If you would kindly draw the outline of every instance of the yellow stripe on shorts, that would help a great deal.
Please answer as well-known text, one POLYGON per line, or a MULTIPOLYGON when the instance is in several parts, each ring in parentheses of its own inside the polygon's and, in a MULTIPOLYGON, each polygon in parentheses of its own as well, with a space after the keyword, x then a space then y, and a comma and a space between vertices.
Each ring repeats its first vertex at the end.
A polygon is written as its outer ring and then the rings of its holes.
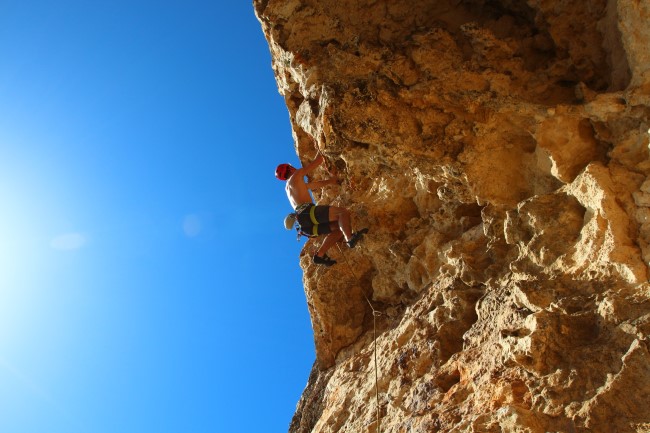
POLYGON ((319 224, 319 223, 316 218, 315 214, 315 210, 316 206, 312 206, 309 213, 311 221, 315 225, 319 224))

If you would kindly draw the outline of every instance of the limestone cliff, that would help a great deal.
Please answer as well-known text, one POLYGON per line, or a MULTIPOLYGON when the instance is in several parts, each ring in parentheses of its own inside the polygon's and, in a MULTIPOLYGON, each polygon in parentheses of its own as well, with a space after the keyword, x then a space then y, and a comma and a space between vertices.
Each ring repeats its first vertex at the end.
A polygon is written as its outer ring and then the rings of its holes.
POLYGON ((464 432, 650 432, 650 285, 647 278, 650 261, 650 0, 254 0, 255 11, 269 43, 277 85, 288 106, 297 153, 304 163, 316 156, 313 138, 343 183, 317 194, 318 202, 351 208, 355 227, 370 227, 370 232, 356 249, 330 250, 339 264, 331 268, 316 267, 309 259, 318 240, 307 243, 301 256, 305 291, 313 327, 317 360, 290 427, 292 433, 377 432, 377 401, 381 431, 397 433, 464 432), (377 389, 375 383, 373 319, 376 319, 377 389))

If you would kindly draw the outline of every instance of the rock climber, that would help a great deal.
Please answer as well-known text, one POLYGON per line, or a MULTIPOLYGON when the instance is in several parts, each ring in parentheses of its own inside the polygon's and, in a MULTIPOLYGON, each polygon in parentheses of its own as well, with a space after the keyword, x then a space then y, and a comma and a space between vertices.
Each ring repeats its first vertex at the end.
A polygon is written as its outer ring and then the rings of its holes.
POLYGON ((310 237, 328 234, 313 258, 313 262, 320 265, 331 266, 337 263, 325 253, 336 243, 344 237, 348 247, 353 248, 359 240, 369 230, 363 229, 352 233, 350 212, 344 208, 332 206, 315 205, 309 192, 311 190, 338 183, 338 179, 334 176, 325 180, 305 182, 305 177, 325 161, 323 155, 319 152, 317 157, 305 167, 297 169, 289 164, 281 164, 277 166, 275 174, 276 178, 287 182, 285 189, 291 205, 295 209, 295 213, 289 214, 285 220, 285 227, 290 230, 297 219, 300 232, 310 237))

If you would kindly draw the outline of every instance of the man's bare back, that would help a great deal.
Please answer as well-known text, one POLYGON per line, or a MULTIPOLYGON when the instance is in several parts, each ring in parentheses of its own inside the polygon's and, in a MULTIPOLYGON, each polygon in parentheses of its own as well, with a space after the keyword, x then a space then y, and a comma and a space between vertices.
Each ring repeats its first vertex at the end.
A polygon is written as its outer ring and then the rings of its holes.
POLYGON ((287 181, 285 188, 288 198, 293 208, 296 209, 300 205, 306 203, 313 203, 307 184, 304 179, 303 169, 298 169, 287 181))

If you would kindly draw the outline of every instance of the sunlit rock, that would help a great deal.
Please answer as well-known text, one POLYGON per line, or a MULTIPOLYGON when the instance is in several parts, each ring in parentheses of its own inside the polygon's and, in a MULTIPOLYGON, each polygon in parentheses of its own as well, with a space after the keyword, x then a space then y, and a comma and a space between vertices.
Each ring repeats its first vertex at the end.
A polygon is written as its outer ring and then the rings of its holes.
POLYGON ((254 8, 270 47, 279 92, 286 100, 297 154, 305 164, 320 150, 343 183, 315 194, 319 202, 349 207, 357 228, 370 227, 370 232, 355 250, 333 248, 330 255, 340 263, 331 268, 317 267, 310 258, 319 240, 306 242, 300 262, 312 322, 317 359, 289 430, 294 433, 371 432, 417 433, 434 432, 650 432, 650 286, 648 282, 650 259, 650 5, 649 0, 523 1, 254 0, 254 8))

